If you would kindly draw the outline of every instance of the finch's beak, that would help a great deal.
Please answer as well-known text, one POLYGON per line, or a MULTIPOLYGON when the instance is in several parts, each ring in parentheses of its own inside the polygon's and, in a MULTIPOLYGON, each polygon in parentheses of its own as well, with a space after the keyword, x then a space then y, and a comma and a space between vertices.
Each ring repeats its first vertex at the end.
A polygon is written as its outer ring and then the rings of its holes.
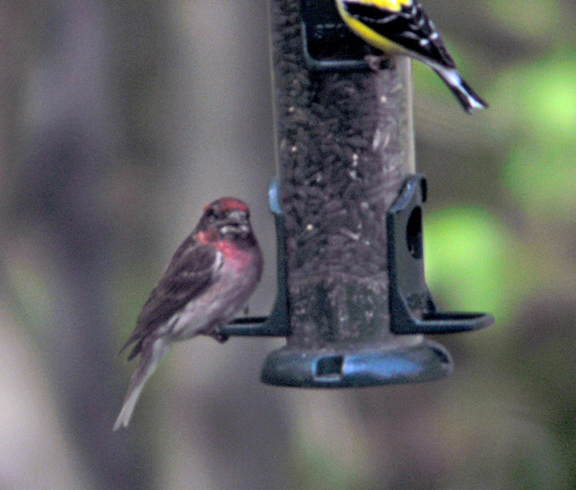
POLYGON ((229 233, 241 235, 247 235, 250 231, 250 226, 247 213, 243 211, 238 210, 232 212, 228 215, 225 223, 220 229, 223 234, 229 234, 229 233))

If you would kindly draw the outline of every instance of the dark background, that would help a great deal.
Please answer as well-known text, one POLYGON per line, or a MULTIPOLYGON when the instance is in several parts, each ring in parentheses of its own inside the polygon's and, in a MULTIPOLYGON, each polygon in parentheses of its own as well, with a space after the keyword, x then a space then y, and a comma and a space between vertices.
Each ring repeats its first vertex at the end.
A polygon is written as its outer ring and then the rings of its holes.
POLYGON ((310 391, 268 387, 259 383, 260 367, 267 353, 283 341, 236 338, 222 345, 204 337, 176 347, 147 386, 128 431, 111 433, 133 367, 115 355, 132 330, 136 315, 176 247, 194 226, 205 203, 228 194, 248 201, 267 262, 264 281, 251 302, 251 313, 267 314, 275 296, 275 244, 266 188, 275 172, 266 1, 172 1, 4 0, 0 5, 0 489, 8 489, 369 489, 576 489, 575 361, 576 265, 576 4, 568 0, 484 0, 479 2, 427 0, 426 6, 468 81, 491 105, 490 110, 467 117, 435 74, 415 63, 415 112, 418 170, 428 177, 430 196, 424 219, 427 280, 436 298, 446 309, 492 311, 498 322, 485 331, 438 338, 453 354, 457 368, 452 378, 428 384, 336 391, 310 391))

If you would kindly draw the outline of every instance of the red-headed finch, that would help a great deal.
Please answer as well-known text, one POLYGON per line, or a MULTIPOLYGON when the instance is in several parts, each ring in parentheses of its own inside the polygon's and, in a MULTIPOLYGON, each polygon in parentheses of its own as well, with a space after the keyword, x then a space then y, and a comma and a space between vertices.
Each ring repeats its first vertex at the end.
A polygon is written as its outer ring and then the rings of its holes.
POLYGON ((121 411, 114 425, 114 430, 128 425, 136 403, 145 383, 165 356, 172 342, 188 339, 200 334, 216 335, 219 326, 227 324, 249 299, 261 277, 263 268, 263 257, 250 223, 248 206, 244 202, 231 197, 224 197, 206 206, 197 226, 176 251, 156 286, 151 293, 137 319, 135 330, 121 350, 133 345, 128 360, 140 355, 138 365, 134 373, 121 411))

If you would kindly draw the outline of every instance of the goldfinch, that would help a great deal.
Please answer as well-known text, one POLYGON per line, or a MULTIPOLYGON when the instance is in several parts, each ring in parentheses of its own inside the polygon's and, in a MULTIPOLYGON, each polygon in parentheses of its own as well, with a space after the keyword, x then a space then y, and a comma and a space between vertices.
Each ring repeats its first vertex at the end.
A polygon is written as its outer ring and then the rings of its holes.
POLYGON ((337 9, 343 20, 353 32, 369 44, 387 54, 396 54, 409 56, 426 64, 436 72, 454 94, 465 110, 469 113, 477 109, 489 107, 471 88, 458 73, 455 62, 448 52, 439 34, 423 9, 420 3, 414 0, 336 0, 337 9))

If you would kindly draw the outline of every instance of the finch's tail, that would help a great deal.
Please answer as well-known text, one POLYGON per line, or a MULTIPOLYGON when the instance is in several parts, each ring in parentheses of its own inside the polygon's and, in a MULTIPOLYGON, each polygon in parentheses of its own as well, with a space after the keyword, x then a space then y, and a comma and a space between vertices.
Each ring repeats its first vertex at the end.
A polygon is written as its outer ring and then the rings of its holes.
POLYGON ((488 104, 479 96, 472 89, 462 78, 459 74, 456 69, 449 69, 442 67, 433 67, 434 71, 438 74, 448 87, 453 93, 461 104, 466 112, 470 113, 474 110, 488 108, 488 104))
POLYGON ((113 430, 115 431, 123 427, 127 427, 129 423, 134 409, 141 392, 146 382, 154 372, 159 362, 164 358, 168 351, 169 346, 165 339, 160 338, 142 348, 138 365, 132 377, 125 400, 119 415, 114 425, 113 430))

